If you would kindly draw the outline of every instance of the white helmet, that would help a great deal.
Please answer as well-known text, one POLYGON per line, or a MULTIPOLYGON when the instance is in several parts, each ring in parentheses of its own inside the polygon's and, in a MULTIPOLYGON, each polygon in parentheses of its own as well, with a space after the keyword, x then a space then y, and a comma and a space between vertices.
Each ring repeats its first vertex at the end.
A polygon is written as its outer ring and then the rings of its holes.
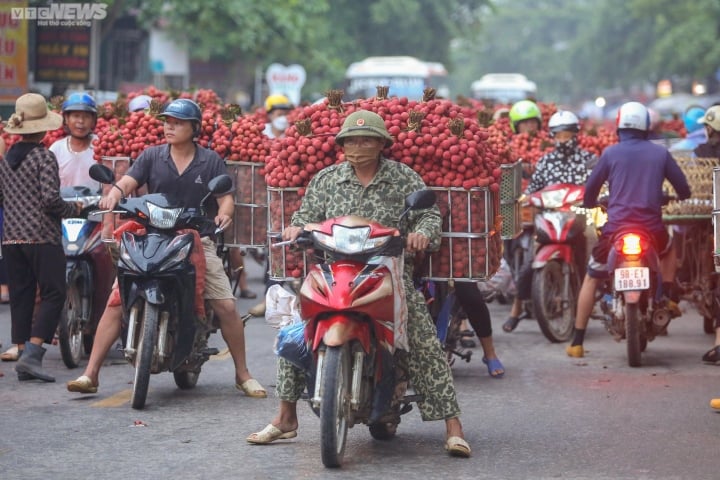
POLYGON ((635 129, 643 131, 647 131, 650 125, 650 116, 647 108, 639 102, 627 102, 620 107, 617 113, 616 122, 617 129, 635 129))
POLYGON ((720 106, 713 106, 708 108, 704 115, 698 122, 702 124, 709 125, 713 130, 720 131, 720 106))
POLYGON ((579 131, 579 118, 573 113, 566 110, 559 110, 553 114, 549 120, 548 125, 550 132, 554 134, 561 131, 568 131, 576 133, 579 131))
POLYGON ((145 95, 139 95, 130 101, 128 105, 128 111, 132 112, 144 110, 150 107, 150 102, 152 101, 152 97, 145 95))

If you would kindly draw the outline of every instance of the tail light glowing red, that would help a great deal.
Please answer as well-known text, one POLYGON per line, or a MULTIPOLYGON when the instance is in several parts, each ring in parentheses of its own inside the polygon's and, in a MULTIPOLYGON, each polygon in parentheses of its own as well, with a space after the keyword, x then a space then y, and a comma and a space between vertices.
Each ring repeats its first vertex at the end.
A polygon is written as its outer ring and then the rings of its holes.
POLYGON ((640 236, 635 234, 625 234, 621 239, 622 244, 621 248, 621 252, 625 255, 639 255, 643 252, 643 247, 640 236))

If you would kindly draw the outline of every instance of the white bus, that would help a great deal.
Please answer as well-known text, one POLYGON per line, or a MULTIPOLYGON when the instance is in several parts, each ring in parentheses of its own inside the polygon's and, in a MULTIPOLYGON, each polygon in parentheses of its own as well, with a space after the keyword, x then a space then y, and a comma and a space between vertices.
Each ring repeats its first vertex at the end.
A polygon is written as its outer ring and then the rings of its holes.
POLYGON ((420 100, 423 95, 423 90, 428 87, 436 88, 438 96, 447 96, 449 92, 447 85, 447 71, 442 63, 432 62, 425 62, 411 56, 385 56, 381 57, 369 57, 361 61, 352 63, 346 71, 346 95, 349 99, 370 98, 377 95, 377 86, 389 86, 389 96, 406 97, 413 100, 420 100))
POLYGON ((472 82, 471 89, 473 98, 480 100, 490 100, 496 103, 509 104, 532 97, 536 97, 537 88, 535 83, 527 79, 525 75, 514 73, 491 73, 483 76, 478 80, 472 82))

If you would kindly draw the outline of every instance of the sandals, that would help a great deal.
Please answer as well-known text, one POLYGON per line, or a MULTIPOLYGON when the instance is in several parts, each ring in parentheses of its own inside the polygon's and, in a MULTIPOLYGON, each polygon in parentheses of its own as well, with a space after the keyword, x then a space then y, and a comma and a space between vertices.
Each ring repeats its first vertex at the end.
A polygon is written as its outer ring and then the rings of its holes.
POLYGON ((508 319, 503 325, 502 327, 503 331, 509 333, 514 331, 518 325, 520 321, 520 319, 521 318, 512 316, 508 318, 508 319))
POLYGON ((279 428, 269 423, 263 430, 253 433, 246 438, 247 442, 255 444, 268 444, 276 440, 283 439, 289 439, 297 437, 297 430, 293 430, 288 432, 282 432, 279 428))
POLYGON ((93 394, 97 393, 98 386, 93 384, 92 380, 86 375, 82 375, 75 380, 67 382, 66 386, 68 391, 73 392, 84 394, 93 394))
POLYGON ((451 436, 446 440, 445 449, 451 456, 465 458, 469 458, 471 454, 471 450, 468 443, 464 439, 460 437, 455 436, 451 436))
POLYGON ((267 398, 267 392, 257 380, 252 378, 240 384, 239 382, 235 385, 237 389, 243 391, 246 396, 254 398, 267 398))
POLYGON ((720 360, 720 345, 716 345, 708 351, 702 356, 702 361, 706 363, 713 364, 717 364, 720 360))
POLYGON ((5 361, 17 361, 19 357, 19 353, 17 345, 14 345, 8 349, 0 355, 0 360, 5 361))
POLYGON ((496 378, 502 378, 505 372, 504 367, 498 358, 488 359, 483 356, 482 361, 487 367, 488 373, 491 377, 496 378))

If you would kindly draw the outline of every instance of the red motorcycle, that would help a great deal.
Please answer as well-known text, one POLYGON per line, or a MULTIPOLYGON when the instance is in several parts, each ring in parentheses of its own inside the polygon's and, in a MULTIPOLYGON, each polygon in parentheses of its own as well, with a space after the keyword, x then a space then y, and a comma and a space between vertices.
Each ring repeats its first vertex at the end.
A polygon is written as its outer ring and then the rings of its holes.
MULTIPOLYGON (((321 457, 325 467, 339 467, 342 462, 349 428, 360 423, 367 424, 373 438, 387 440, 394 436, 402 414, 411 410, 410 402, 419 400, 419 396, 404 396, 407 385, 401 366, 402 351, 398 350, 397 297, 403 288, 402 279, 389 259, 396 259, 395 265, 402 264, 405 240, 399 228, 386 227, 358 216, 331 218, 317 225, 306 226, 306 230, 296 241, 297 245, 326 253, 331 260, 311 267, 299 291, 301 317, 305 320, 304 336, 312 356, 308 385, 311 406, 321 421, 321 457)), ((435 193, 430 190, 422 190, 408 196, 400 224, 409 210, 430 208, 435 202, 435 193)))
POLYGON ((531 295, 534 314, 543 333, 550 342, 564 342, 570 339, 573 331, 577 300, 581 281, 575 259, 573 246, 578 238, 582 236, 585 230, 585 215, 577 213, 571 208, 583 201, 584 187, 570 184, 555 184, 528 195, 529 202, 538 209, 534 219, 536 242, 540 245, 532 261, 533 274, 531 295))

